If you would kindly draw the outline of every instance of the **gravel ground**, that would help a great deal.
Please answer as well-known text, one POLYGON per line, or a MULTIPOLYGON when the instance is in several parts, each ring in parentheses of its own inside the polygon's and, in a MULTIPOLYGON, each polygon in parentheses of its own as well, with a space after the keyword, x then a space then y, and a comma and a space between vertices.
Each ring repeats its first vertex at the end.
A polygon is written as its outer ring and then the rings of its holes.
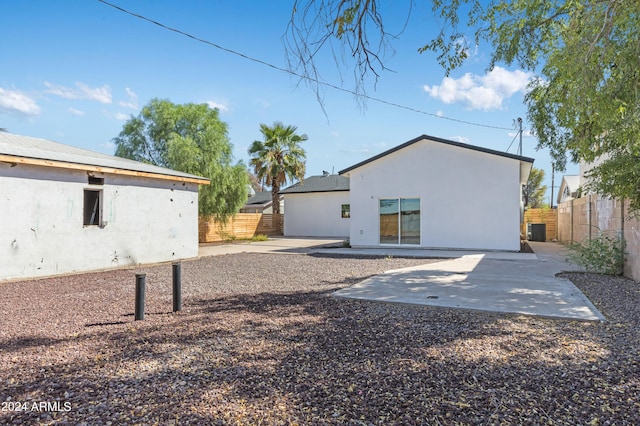
POLYGON ((183 311, 171 313, 171 265, 85 274, 0 284, 0 424, 270 424, 353 424, 529 424, 640 425, 640 286, 632 280, 588 274, 566 274, 609 319, 603 323, 570 321, 429 307, 378 303, 332 298, 329 293, 384 271, 429 262, 424 260, 391 258, 365 259, 266 254, 238 254, 198 259, 182 263, 183 311), (145 321, 134 321, 134 273, 147 273, 145 321))

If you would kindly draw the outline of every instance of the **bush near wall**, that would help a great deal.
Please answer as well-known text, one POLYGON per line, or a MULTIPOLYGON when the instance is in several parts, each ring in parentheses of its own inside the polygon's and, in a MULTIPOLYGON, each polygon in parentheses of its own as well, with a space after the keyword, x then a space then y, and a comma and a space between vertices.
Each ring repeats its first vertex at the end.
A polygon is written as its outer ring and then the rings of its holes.
POLYGON ((593 195, 586 196, 563 203, 558 206, 558 240, 566 244, 581 243, 604 235, 623 239, 625 250, 624 275, 640 282, 640 220, 629 216, 629 203, 620 200, 603 198, 593 195))
POLYGON ((270 235, 282 235, 284 215, 280 215, 256 213, 238 213, 223 223, 216 221, 214 217, 199 217, 199 243, 207 243, 229 241, 240 239, 250 239, 259 234, 270 235))

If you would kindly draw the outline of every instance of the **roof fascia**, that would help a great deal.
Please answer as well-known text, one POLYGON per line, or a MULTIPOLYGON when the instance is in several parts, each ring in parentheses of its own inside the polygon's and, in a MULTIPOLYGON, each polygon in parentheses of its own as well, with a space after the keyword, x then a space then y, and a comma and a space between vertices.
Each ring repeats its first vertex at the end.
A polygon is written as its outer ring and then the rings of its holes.
POLYGON ((422 134, 422 135, 381 153, 370 158, 345 169, 342 170, 337 174, 342 175, 368 164, 388 155, 412 145, 420 141, 427 140, 440 143, 490 154, 513 159, 523 162, 527 162, 533 164, 534 160, 533 158, 526 157, 494 150, 445 139, 422 134))
POLYGON ((348 192, 351 190, 349 189, 334 189, 330 190, 318 190, 300 191, 296 191, 282 192, 283 191, 279 192, 284 195, 297 194, 319 193, 343 192, 348 192))
POLYGON ((49 160, 0 154, 0 162, 12 163, 47 167, 103 173, 107 173, 119 175, 157 179, 182 182, 193 183, 201 185, 209 185, 211 180, 204 178, 193 178, 157 173, 138 171, 100 166, 66 162, 55 160, 49 160))

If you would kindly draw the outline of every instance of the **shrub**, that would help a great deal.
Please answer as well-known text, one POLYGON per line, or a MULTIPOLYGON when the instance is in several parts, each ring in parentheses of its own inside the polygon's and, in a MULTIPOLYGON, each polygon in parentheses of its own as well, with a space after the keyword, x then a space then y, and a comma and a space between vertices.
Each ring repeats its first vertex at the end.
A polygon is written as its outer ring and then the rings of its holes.
POLYGON ((227 232, 222 229, 222 227, 220 227, 219 233, 222 242, 233 242, 237 237, 232 233, 227 232))
POLYGON ((613 275, 622 275, 624 267, 624 242, 621 238, 604 235, 599 236, 579 243, 572 244, 568 247, 572 250, 568 257, 570 261, 585 268, 589 272, 613 275))
POLYGON ((258 235, 254 235, 251 239, 253 241, 266 241, 268 240, 268 236, 263 234, 256 234, 258 235))

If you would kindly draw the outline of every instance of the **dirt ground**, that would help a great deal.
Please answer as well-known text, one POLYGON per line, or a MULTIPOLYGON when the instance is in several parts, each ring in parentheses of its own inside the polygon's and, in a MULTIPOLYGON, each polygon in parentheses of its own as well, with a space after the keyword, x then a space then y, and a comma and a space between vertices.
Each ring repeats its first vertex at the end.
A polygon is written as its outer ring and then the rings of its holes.
POLYGON ((386 270, 436 261, 391 258, 366 259, 296 255, 237 254, 199 259, 182 263, 183 310, 172 314, 171 265, 76 275, 0 284, 0 424, 247 424, 353 424, 553 424, 640 425, 640 286, 630 279, 589 274, 566 274, 607 317, 607 322, 583 322, 395 304, 387 304, 332 298, 331 292, 386 270), (135 273, 147 273, 145 321, 134 321, 135 273))

